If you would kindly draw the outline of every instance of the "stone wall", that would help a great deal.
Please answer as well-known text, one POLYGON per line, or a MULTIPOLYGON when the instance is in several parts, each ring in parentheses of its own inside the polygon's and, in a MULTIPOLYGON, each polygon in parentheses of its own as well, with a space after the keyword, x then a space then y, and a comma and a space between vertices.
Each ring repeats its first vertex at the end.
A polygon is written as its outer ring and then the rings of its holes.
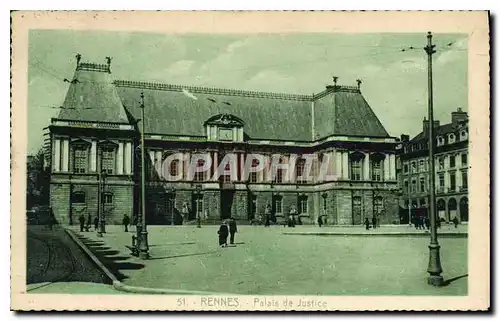
POLYGON ((352 190, 339 190, 335 193, 336 195, 337 207, 337 221, 339 225, 351 225, 353 220, 352 219, 352 190))

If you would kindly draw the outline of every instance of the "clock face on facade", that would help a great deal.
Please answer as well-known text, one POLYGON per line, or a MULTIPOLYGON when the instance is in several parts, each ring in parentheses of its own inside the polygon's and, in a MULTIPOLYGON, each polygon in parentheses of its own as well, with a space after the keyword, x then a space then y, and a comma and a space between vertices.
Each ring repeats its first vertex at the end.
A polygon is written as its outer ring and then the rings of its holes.
POLYGON ((219 131, 219 139, 222 140, 227 140, 231 141, 233 137, 232 136, 232 129, 220 128, 219 131))

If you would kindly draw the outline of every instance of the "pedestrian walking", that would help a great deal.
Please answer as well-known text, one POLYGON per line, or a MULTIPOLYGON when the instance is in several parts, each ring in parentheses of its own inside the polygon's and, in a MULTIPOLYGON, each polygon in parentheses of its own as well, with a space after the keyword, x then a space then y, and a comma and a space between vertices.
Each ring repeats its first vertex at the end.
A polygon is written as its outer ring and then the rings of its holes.
POLYGON ((365 218, 365 222, 364 223, 366 230, 369 230, 370 228, 370 223, 368 218, 365 218))
POLYGON ((88 232, 89 232, 90 228, 92 225, 92 218, 90 214, 87 217, 86 223, 85 226, 85 231, 88 232))
POLYGON ((231 217, 230 216, 229 222, 229 226, 230 240, 230 244, 234 244, 234 239, 235 235, 237 232, 237 225, 235 220, 231 217))
POLYGON ((85 224, 85 218, 83 214, 84 213, 80 214, 79 218, 80 228, 80 232, 84 232, 85 224))
POLYGON ((458 226, 458 222, 459 224, 457 217, 454 217, 452 221, 454 225, 455 228, 459 227, 458 226))
POLYGON ((227 238, 229 233, 227 224, 223 221, 220 226, 218 231, 219 245, 221 247, 226 247, 227 245, 227 238))
MULTIPOLYGON (((93 224, 94 222, 94 227, 95 231, 97 231, 99 226, 99 218, 97 215, 94 217, 93 224)), ((89 217, 89 229, 91 225, 90 220, 90 214, 89 217)))
POLYGON ((128 232, 128 226, 130 223, 130 219, 128 215, 126 213, 123 218, 122 223, 124 226, 124 231, 127 232, 128 232))
POLYGON ((322 227, 323 223, 323 221, 322 216, 319 216, 318 219, 318 224, 320 228, 322 227))
POLYGON ((270 204, 267 204, 265 210, 265 224, 263 224, 267 227, 270 226, 270 222, 271 208, 270 204))
POLYGON ((430 228, 430 221, 428 217, 425 217, 425 227, 428 231, 430 228))
POLYGON ((377 227, 377 220, 376 216, 373 216, 372 219, 372 225, 374 229, 377 227))

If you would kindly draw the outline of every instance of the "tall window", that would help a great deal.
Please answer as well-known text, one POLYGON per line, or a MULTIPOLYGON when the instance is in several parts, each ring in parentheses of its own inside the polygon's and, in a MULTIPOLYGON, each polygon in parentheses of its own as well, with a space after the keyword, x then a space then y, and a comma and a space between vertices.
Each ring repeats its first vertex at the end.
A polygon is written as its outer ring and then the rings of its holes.
POLYGON ((425 170, 424 163, 425 165, 424 160, 420 160, 419 163, 419 170, 420 172, 424 172, 425 170))
MULTIPOLYGON (((282 183, 283 181, 283 169, 279 168, 276 165, 275 168, 276 175, 274 179, 274 183, 282 183)), ((279 164, 281 164, 283 163, 283 159, 281 157, 279 160, 279 164)))
POLYGON ((417 187, 416 181, 417 180, 413 179, 411 185, 411 190, 413 193, 416 192, 416 185, 417 187))
POLYGON ((378 196, 374 198, 374 214, 380 214, 382 211, 384 207, 383 200, 383 198, 379 196, 378 196))
MULTIPOLYGON (((251 183, 256 183, 258 179, 258 173, 256 172, 250 172, 250 176, 249 179, 251 183)), ((253 159, 252 162, 252 167, 254 171, 255 169, 255 168, 259 166, 259 160, 257 159, 253 159)))
POLYGON ((464 189, 464 190, 468 188, 468 175, 466 171, 462 172, 462 189, 464 189))
MULTIPOLYGON (((194 178, 194 182, 195 181, 199 182, 204 180, 204 172, 195 172, 194 178)), ((200 168, 204 166, 205 162, 205 160, 201 159, 200 158, 197 162, 197 168, 200 168)), ((229 166, 229 163, 228 164, 229 166)))
POLYGON ((300 197, 299 198, 299 214, 304 214, 308 213, 308 197, 306 196, 302 196, 300 197))
POLYGON ((456 189, 456 174, 453 172, 451 172, 450 175, 450 189, 451 191, 455 191, 456 189))
POLYGON ((440 188, 444 188, 445 183, 444 180, 444 175, 445 174, 441 173, 439 175, 439 186, 440 188))
POLYGON ((443 170, 444 168, 444 159, 443 157, 439 157, 438 160, 438 168, 439 170, 443 170))
POLYGON ((104 193, 103 196, 103 202, 105 205, 109 205, 113 204, 113 194, 111 193, 104 193))
POLYGON ((408 163, 406 163, 403 165, 404 171, 404 173, 408 173, 408 163))
POLYGON ((87 172, 88 164, 88 152, 86 147, 84 146, 77 146, 74 151, 74 155, 73 170, 76 173, 85 173, 87 172))
POLYGON ((353 180, 357 181, 361 180, 362 174, 362 165, 361 158, 352 158, 351 161, 351 180, 353 180))
POLYGON ((274 197, 274 207, 275 213, 279 213, 279 214, 283 213, 282 202, 282 198, 283 197, 278 196, 274 197))
POLYGON ((378 159, 372 161, 372 171, 371 169, 372 176, 372 180, 377 181, 381 181, 382 179, 382 160, 378 160, 378 159))
POLYGON ((304 159, 298 159, 296 163, 296 173, 297 183, 302 184, 302 183, 306 183, 306 178, 302 176, 304 175, 305 161, 304 159))
POLYGON ((178 159, 174 159, 170 164, 170 166, 169 171, 171 176, 174 177, 178 175, 179 173, 178 168, 179 164, 179 160, 178 159))
POLYGON ((407 180, 405 180, 404 183, 404 191, 402 192, 407 193, 409 192, 409 184, 407 180))
POLYGON ((426 188, 425 183, 425 179, 426 178, 422 177, 420 179, 420 192, 425 192, 426 188))
POLYGON ((417 172, 416 166, 416 162, 411 162, 411 172, 413 173, 417 172))
POLYGON ((467 165, 468 160, 467 159, 467 153, 463 153, 462 155, 461 153, 461 162, 462 166, 467 165))
MULTIPOLYGON (((230 183, 231 181, 231 175, 229 174, 224 174, 222 178, 223 183, 230 183)), ((230 162, 229 162, 227 163, 226 163, 224 171, 227 172, 229 171, 229 173, 231 169, 230 165, 230 162)))
POLYGON ((450 155, 450 168, 455 168, 455 155, 450 155))
POLYGON ((101 167, 102 165, 102 171, 103 171, 108 174, 113 174, 115 169, 115 151, 112 147, 107 147, 102 149, 102 162, 101 167))

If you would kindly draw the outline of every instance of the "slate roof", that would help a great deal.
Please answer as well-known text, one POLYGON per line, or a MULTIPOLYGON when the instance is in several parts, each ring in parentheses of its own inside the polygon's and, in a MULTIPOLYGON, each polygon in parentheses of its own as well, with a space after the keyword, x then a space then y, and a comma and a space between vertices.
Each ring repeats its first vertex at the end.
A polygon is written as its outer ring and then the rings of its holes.
POLYGON ((244 123, 244 132, 251 139, 274 140, 309 141, 317 140, 331 135, 375 137, 390 137, 366 101, 357 87, 335 86, 328 86, 326 90, 314 95, 297 95, 199 87, 160 84, 117 80, 113 82, 109 71, 89 68, 77 68, 74 79, 69 88, 59 118, 80 120, 130 123, 141 118, 140 95, 144 93, 146 132, 152 134, 188 136, 205 136, 204 123, 213 116, 221 114, 229 114, 240 118, 244 123))
POLYGON ((81 63, 77 68, 68 90, 58 118, 72 120, 97 121, 117 123, 129 123, 129 121, 115 87, 112 82, 111 75, 105 65, 101 65, 81 63))

